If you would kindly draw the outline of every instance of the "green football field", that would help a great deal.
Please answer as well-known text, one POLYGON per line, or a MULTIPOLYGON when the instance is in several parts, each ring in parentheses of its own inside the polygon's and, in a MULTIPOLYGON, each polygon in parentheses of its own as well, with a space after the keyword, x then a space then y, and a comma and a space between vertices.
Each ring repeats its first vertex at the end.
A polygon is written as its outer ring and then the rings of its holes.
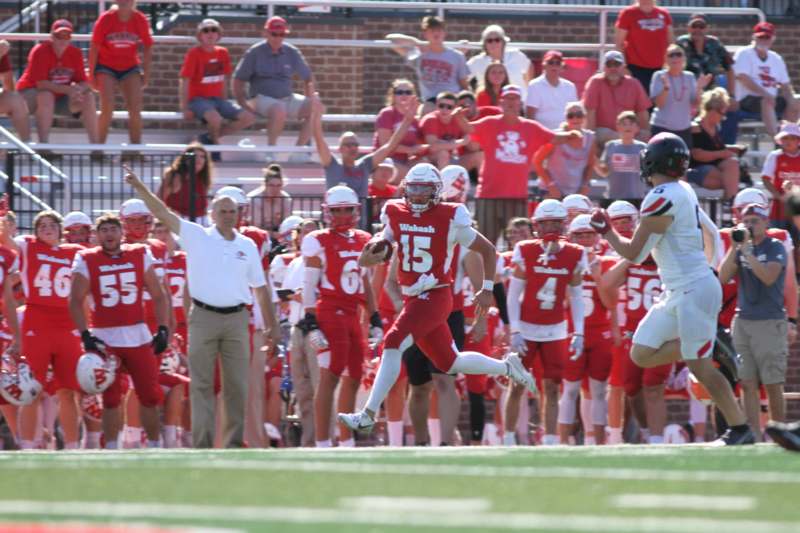
POLYGON ((33 522, 45 523, 44 531, 116 531, 118 526, 134 526, 134 531, 256 531, 351 532, 464 530, 483 531, 526 530, 534 531, 759 533, 800 531, 800 457, 770 445, 729 448, 690 446, 630 446, 574 448, 367 448, 348 450, 129 451, 125 452, 18 452, 0 453, 0 531, 31 531, 33 522))

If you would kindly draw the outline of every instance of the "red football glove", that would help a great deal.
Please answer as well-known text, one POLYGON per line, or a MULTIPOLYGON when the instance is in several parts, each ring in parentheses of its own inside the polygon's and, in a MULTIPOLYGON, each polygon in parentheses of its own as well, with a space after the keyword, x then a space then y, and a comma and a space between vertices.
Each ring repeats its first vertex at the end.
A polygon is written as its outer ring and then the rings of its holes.
POLYGON ((607 213, 604 209, 596 208, 593 211, 590 222, 591 225, 599 234, 604 235, 612 229, 611 223, 607 213))

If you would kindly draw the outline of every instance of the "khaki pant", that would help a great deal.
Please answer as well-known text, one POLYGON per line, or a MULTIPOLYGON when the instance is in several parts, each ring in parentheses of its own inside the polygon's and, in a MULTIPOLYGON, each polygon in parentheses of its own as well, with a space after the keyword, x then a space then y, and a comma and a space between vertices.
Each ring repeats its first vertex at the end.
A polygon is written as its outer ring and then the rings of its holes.
POLYGON ((314 422, 314 395, 319 382, 319 368, 316 350, 311 347, 307 337, 304 337, 299 328, 293 326, 291 330, 290 354, 291 360, 291 375, 302 428, 302 438, 301 445, 306 447, 315 445, 314 422))
POLYGON ((225 420, 223 427, 223 446, 228 447, 242 447, 244 443, 244 424, 250 354, 248 327, 249 314, 246 309, 227 315, 206 310, 193 305, 190 311, 188 323, 189 331, 189 366, 191 378, 190 390, 193 448, 209 448, 213 446, 215 423, 214 409, 215 401, 213 388, 215 360, 221 357, 221 378, 225 420))
POLYGON ((765 385, 781 384, 785 383, 788 354, 788 325, 786 319, 747 320, 736 316, 732 323, 732 338, 734 347, 741 358, 742 364, 739 370, 739 378, 743 380, 756 380, 765 385))
POLYGON ((262 351, 263 344, 263 330, 255 330, 253 337, 253 352, 250 359, 248 378, 248 391, 245 412, 245 429, 244 438, 250 448, 260 448, 267 447, 268 443, 264 427, 265 368, 266 358, 266 352, 262 351))
POLYGON ((527 217, 527 212, 528 200, 524 198, 522 199, 475 199, 475 218, 478 224, 478 231, 484 235, 494 246, 499 237, 503 232, 509 220, 515 217, 527 217))

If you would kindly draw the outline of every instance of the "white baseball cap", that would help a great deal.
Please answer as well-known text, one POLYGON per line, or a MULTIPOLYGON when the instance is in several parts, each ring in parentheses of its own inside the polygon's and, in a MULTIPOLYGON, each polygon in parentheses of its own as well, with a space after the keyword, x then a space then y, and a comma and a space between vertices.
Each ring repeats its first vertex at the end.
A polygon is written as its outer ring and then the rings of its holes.
POLYGON ((74 211, 69 213, 64 217, 63 222, 63 228, 69 228, 75 226, 91 226, 92 222, 88 215, 82 212, 78 211, 74 211))
POLYGON ((146 215, 152 215, 143 200, 136 198, 128 199, 121 205, 119 213, 122 218, 133 216, 146 215))

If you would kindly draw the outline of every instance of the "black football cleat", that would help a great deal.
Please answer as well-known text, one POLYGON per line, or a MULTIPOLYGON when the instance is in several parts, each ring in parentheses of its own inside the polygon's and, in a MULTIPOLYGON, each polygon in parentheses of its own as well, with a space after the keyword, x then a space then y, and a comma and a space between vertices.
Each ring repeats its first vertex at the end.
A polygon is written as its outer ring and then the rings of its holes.
POLYGON ((766 432, 774 442, 785 449, 796 452, 800 452, 800 422, 789 423, 785 423, 773 421, 769 421, 766 427, 766 432))
POLYGON ((749 426, 745 426, 745 429, 728 428, 713 444, 722 446, 745 445, 751 445, 755 444, 755 435, 749 426))

